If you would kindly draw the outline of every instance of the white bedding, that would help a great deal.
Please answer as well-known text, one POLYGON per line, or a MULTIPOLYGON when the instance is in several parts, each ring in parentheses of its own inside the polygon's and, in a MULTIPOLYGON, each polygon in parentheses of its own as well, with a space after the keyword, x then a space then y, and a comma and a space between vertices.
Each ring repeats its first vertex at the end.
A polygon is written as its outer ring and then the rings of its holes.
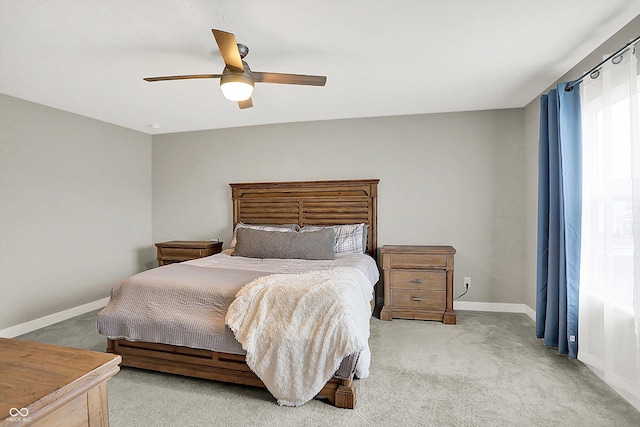
POLYGON ((355 373, 360 379, 368 376, 370 357, 368 344, 370 312, 371 288, 367 278, 357 269, 343 267, 297 274, 275 274, 259 277, 242 288, 229 308, 225 321, 247 352, 246 360, 248 365, 264 383, 281 405, 292 406, 302 405, 316 396, 337 370, 344 358, 355 353, 360 353, 355 373))

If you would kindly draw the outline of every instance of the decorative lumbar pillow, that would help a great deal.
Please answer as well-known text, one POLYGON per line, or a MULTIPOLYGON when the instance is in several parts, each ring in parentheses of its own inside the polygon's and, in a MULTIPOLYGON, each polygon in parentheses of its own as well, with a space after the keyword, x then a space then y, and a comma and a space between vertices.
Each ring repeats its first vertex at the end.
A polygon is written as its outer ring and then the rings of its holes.
POLYGON ((368 226, 363 223, 358 224, 351 224, 328 226, 306 226, 299 230, 301 233, 314 232, 323 229, 333 229, 335 234, 334 241, 334 251, 336 254, 345 253, 364 253, 366 249, 367 230, 368 226))
POLYGON ((334 230, 330 228, 305 233, 295 232, 266 231, 247 228, 237 228, 237 240, 233 256, 239 256, 257 258, 297 259, 318 260, 334 260, 334 230))
POLYGON ((233 236, 231 242, 230 247, 233 248, 235 247, 237 238, 237 230, 240 228, 249 228, 259 230, 269 231, 288 232, 298 231, 299 229, 298 224, 247 224, 240 222, 238 222, 235 227, 233 236))

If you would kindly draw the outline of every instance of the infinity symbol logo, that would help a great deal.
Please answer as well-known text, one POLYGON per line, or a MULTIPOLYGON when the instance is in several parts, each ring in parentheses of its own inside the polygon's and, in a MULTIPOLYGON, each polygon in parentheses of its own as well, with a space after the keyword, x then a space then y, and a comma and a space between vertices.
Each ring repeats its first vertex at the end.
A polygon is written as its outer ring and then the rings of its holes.
POLYGON ((19 415, 23 417, 27 417, 29 413, 29 410, 26 408, 16 409, 18 408, 11 408, 9 412, 10 416, 12 417, 16 417, 19 415))

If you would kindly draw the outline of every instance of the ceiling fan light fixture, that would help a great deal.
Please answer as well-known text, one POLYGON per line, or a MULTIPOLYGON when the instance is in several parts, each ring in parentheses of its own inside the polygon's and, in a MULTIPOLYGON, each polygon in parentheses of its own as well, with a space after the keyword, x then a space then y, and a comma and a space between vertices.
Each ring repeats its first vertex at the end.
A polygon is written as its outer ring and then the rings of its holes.
POLYGON ((251 97, 254 87, 253 79, 246 73, 224 73, 220 81, 221 90, 225 98, 232 101, 245 101, 251 97))
POLYGON ((245 109, 253 107, 252 95, 255 82, 264 83, 316 86, 324 86, 326 82, 326 76, 321 76, 267 72, 252 72, 247 63, 243 60, 249 52, 248 46, 236 42, 234 34, 220 30, 211 29, 225 64, 222 74, 199 74, 151 77, 144 78, 145 81, 151 82, 171 80, 214 78, 219 78, 222 92, 226 99, 237 102, 239 109, 245 109))

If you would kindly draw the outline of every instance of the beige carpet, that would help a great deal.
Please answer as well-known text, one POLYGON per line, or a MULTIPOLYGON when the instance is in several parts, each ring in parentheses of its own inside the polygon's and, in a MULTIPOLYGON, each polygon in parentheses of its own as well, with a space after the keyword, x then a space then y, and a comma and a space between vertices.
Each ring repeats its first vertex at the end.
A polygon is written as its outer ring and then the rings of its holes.
MULTIPOLYGON (((384 322, 372 317, 370 345, 372 352, 371 376, 358 382, 358 399, 355 410, 337 409, 318 399, 297 408, 280 407, 266 390, 125 368, 108 382, 111 427, 191 426, 532 426, 640 426, 640 413, 612 390, 580 362, 570 360, 545 347, 535 336, 533 321, 524 315, 515 314, 457 311, 458 325, 448 325, 432 322, 397 320, 384 322)), ((102 351, 105 347, 104 340, 95 330, 95 311, 25 335, 19 338, 102 351)))

